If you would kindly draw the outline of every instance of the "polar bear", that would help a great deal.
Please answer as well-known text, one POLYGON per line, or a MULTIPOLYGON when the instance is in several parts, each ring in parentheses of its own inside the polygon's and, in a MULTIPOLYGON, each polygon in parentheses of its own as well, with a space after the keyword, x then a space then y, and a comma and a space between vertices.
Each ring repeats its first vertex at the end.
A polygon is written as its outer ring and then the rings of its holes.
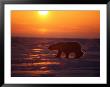
POLYGON ((79 57, 83 56, 84 53, 83 52, 81 48, 81 45, 77 42, 60 42, 49 46, 48 49, 51 50, 58 50, 58 52, 56 56, 57 57, 61 57, 62 51, 66 56, 64 57, 69 58, 69 54, 71 53, 75 53, 75 58, 81 58, 79 57))

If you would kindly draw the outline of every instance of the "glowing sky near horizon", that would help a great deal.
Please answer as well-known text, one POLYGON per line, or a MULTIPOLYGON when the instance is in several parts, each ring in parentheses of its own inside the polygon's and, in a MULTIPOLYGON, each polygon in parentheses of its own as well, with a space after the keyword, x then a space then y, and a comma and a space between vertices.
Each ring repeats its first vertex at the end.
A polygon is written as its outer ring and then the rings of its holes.
POLYGON ((40 14, 39 11, 12 11, 11 14, 11 30, 12 36, 23 37, 42 37, 59 38, 99 38, 100 36, 100 11, 96 10, 92 11, 82 11, 78 10, 80 11, 40 11, 40 14))

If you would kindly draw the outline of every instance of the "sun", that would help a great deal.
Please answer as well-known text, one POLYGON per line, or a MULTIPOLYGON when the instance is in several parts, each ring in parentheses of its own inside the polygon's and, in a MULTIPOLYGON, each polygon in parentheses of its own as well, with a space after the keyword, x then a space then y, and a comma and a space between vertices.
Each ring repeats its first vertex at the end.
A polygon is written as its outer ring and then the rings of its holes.
POLYGON ((47 15, 48 13, 48 11, 39 11, 39 14, 42 15, 47 15))

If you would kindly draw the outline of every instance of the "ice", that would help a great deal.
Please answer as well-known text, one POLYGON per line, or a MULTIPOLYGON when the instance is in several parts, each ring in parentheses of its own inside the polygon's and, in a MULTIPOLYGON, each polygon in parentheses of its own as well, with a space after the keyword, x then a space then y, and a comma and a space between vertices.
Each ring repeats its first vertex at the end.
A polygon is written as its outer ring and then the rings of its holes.
POLYGON ((68 39, 46 38, 12 38, 12 42, 11 47, 12 48, 11 53, 11 76, 14 77, 99 77, 100 75, 100 40, 98 39, 68 39), (62 41, 68 42, 69 41, 76 41, 81 43, 83 49, 87 50, 86 51, 83 57, 76 59, 74 57, 74 53, 71 53, 70 58, 65 58, 65 54, 63 53, 62 52, 61 58, 55 58, 57 51, 50 51, 48 48, 49 45, 59 42, 63 42, 62 41))

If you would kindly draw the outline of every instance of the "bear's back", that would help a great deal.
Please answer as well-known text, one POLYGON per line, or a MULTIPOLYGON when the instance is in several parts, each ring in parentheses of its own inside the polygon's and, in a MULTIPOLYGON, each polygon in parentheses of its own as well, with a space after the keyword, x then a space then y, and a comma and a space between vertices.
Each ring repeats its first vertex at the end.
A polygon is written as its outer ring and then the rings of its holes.
POLYGON ((65 43, 64 44, 64 48, 73 49, 73 48, 76 49, 81 49, 81 45, 77 42, 67 42, 65 43))
POLYGON ((55 44, 54 44, 49 47, 49 49, 58 50, 80 50, 81 49, 81 45, 77 42, 60 42, 55 44))

